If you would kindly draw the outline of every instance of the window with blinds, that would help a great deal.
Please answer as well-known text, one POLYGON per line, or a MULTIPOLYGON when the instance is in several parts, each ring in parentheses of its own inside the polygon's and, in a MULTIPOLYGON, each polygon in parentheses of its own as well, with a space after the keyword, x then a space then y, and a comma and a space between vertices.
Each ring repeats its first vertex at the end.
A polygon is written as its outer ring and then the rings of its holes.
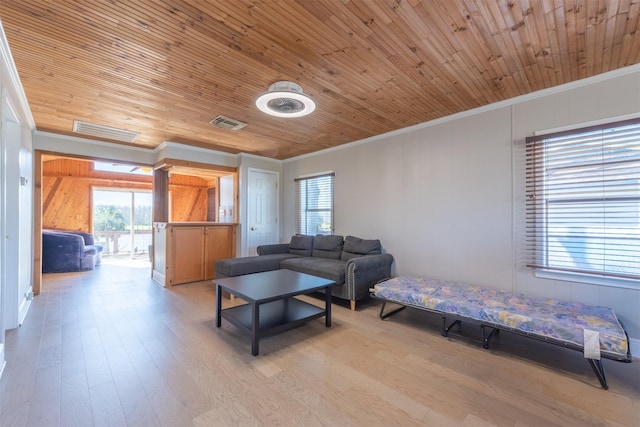
POLYGON ((638 280, 640 279, 640 118, 598 126, 531 137, 526 139, 526 243, 528 266, 539 269, 638 280))
POLYGON ((334 227, 334 205, 333 201, 334 189, 334 181, 335 173, 327 173, 319 175, 295 179, 296 203, 296 227, 297 233, 309 235, 324 234, 328 235, 333 233, 334 227))

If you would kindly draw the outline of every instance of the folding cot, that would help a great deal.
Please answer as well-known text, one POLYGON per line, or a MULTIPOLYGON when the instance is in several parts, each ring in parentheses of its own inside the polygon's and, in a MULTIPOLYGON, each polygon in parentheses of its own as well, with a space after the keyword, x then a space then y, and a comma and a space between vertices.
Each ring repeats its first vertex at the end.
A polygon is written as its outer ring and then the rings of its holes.
POLYGON ((540 298, 507 292, 493 288, 408 276, 399 276, 377 283, 372 290, 372 296, 383 301, 379 317, 383 319, 407 307, 412 307, 441 315, 443 322, 442 335, 447 336, 452 327, 460 324, 462 320, 471 320, 480 324, 484 349, 488 349, 491 338, 501 330, 583 352, 604 389, 608 389, 602 358, 625 362, 632 362, 627 333, 611 308, 551 299, 540 298), (387 301, 402 306, 385 313, 385 308, 387 301))

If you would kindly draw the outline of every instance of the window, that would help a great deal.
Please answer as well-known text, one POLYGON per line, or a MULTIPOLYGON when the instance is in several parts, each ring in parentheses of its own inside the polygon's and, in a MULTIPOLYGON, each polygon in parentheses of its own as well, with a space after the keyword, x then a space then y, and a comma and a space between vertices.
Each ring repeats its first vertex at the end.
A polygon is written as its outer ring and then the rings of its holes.
POLYGON ((625 121, 527 138, 526 153, 526 240, 528 267, 550 271, 560 271, 604 277, 640 280, 640 119, 625 121))
POLYGON ((334 227, 334 208, 333 203, 334 173, 328 173, 319 175, 295 179, 296 195, 296 227, 297 233, 309 235, 324 234, 328 235, 333 233, 334 227))

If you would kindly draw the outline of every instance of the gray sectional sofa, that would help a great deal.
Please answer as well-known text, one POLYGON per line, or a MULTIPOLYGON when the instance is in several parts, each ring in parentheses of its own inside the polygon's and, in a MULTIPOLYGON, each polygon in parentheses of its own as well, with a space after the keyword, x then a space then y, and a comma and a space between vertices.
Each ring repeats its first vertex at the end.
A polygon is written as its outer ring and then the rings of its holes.
POLYGON ((333 280, 337 283, 332 289, 332 295, 339 298, 349 300, 353 311, 357 301, 369 295, 369 288, 380 280, 390 277, 393 258, 392 254, 382 253, 381 241, 362 239, 354 236, 326 235, 294 235, 289 243, 265 245, 257 247, 258 256, 253 256, 220 260, 215 263, 215 277, 220 278, 236 276, 279 269, 287 269, 333 280))

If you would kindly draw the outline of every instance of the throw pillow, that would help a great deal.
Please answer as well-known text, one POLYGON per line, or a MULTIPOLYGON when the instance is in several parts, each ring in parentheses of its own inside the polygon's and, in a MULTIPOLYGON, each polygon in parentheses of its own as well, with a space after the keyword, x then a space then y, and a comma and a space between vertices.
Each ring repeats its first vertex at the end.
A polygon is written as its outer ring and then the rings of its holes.
POLYGON ((352 236, 347 236, 345 239, 343 250, 341 257, 341 261, 347 261, 352 258, 361 256, 381 253, 381 244, 379 239, 373 239, 367 240, 352 236))
POLYGON ((289 246, 289 253, 292 254, 302 256, 311 256, 313 247, 314 237, 306 235, 294 235, 291 239, 289 246))
POLYGON ((334 259, 340 259, 343 248, 343 242, 344 244, 343 236, 339 235, 321 235, 319 234, 314 237, 312 256, 316 257, 334 259))

